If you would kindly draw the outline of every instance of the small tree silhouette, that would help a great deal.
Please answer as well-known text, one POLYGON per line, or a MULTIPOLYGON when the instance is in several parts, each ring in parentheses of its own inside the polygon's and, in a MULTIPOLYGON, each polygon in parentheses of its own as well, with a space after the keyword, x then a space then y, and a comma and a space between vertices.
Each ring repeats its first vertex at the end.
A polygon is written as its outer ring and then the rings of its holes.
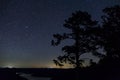
POLYGON ((54 40, 51 41, 51 44, 54 46, 58 46, 61 42, 62 41, 66 39, 70 39, 74 40, 74 42, 71 46, 67 45, 66 44, 63 48, 62 46, 62 50, 65 54, 61 56, 57 57, 56 61, 55 59, 53 60, 55 64, 61 66, 65 66, 62 64, 66 63, 70 63, 69 64, 74 66, 76 68, 82 67, 82 64, 84 61, 80 56, 85 53, 91 53, 89 52, 99 53, 95 50, 99 48, 96 43, 97 37, 94 35, 97 23, 97 21, 93 21, 91 18, 91 17, 87 12, 77 11, 76 12, 71 14, 73 15, 67 20, 65 20, 64 27, 71 30, 71 32, 70 33, 56 34, 53 35, 54 39, 54 40))

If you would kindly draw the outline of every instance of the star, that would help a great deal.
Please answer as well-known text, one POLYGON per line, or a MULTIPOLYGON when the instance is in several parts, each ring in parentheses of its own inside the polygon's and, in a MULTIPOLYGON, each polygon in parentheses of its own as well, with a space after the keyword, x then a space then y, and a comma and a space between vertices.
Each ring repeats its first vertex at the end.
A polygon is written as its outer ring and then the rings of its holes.
POLYGON ((25 29, 29 29, 29 26, 25 26, 25 29))

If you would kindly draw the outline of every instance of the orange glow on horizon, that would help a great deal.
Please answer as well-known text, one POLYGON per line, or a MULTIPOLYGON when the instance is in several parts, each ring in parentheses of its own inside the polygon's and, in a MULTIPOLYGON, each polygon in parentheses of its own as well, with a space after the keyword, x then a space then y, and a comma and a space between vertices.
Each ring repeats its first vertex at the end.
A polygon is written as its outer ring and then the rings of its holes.
POLYGON ((1 67, 14 68, 73 68, 71 65, 67 64, 66 64, 63 66, 62 67, 58 66, 57 66, 53 63, 46 64, 32 63, 25 63, 27 64, 23 63, 3 63, 5 64, 1 64, 1 67))

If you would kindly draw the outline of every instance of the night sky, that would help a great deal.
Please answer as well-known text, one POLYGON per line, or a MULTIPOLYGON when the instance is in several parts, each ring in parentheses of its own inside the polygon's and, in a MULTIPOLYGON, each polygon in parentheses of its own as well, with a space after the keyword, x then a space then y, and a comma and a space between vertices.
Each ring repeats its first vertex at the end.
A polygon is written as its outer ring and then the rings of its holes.
POLYGON ((51 61, 55 58, 62 53, 61 48, 59 48, 63 45, 56 47, 51 46, 51 40, 53 39, 52 35, 55 33, 61 33, 66 31, 63 26, 64 20, 70 17, 71 13, 77 11, 75 10, 80 10, 89 12, 93 17, 93 19, 101 20, 100 19, 100 15, 102 15, 102 9, 108 6, 110 6, 118 4, 120 5, 120 0, 0 0, 0 66, 3 67, 11 67, 9 66, 18 67, 55 67, 54 63, 51 61))

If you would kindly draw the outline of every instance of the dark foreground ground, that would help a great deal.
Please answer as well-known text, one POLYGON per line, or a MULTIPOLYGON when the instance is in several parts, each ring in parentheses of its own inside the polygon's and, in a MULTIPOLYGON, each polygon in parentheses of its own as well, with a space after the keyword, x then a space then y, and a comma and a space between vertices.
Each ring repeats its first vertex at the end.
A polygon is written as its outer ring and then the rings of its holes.
POLYGON ((5 68, 1 68, 0 71, 0 80, 28 80, 24 78, 19 76, 19 75, 15 73, 17 72, 13 69, 5 68))
POLYGON ((57 69, 41 68, 11 68, 13 69, 5 68, 0 68, 0 80, 28 80, 18 75, 21 73, 33 74, 32 75, 32 76, 39 77, 49 77, 53 80, 120 80, 120 67, 111 68, 109 67, 105 68, 107 67, 95 68, 97 67, 90 67, 92 68, 80 69, 57 69))

